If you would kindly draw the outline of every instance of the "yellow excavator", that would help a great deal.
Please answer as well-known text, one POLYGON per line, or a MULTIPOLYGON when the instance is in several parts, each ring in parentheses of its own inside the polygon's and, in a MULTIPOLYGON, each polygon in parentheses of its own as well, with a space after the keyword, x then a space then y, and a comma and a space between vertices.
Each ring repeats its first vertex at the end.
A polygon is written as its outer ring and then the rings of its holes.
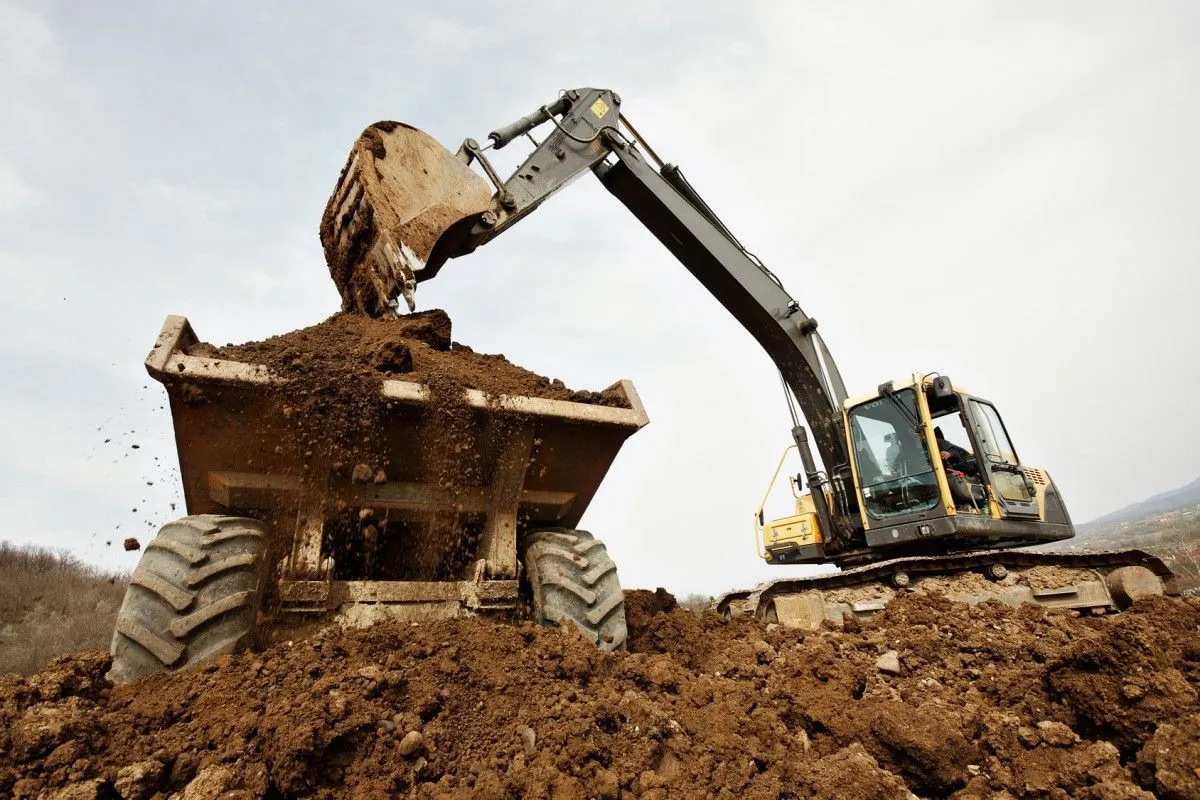
POLYGON ((917 373, 883 382, 868 393, 850 396, 816 325, 763 262, 746 249, 676 167, 663 161, 620 111, 621 98, 609 89, 581 88, 564 91, 552 102, 489 134, 486 146, 468 138, 454 154, 422 131, 402 123, 380 122, 368 127, 356 142, 325 211, 320 232, 332 276, 342 296, 343 309, 378 316, 397 314, 401 296, 413 310, 416 285, 435 276, 448 260, 467 254, 504 232, 573 180, 590 171, 681 262, 758 342, 777 366, 793 421, 791 435, 804 471, 789 479, 795 496, 794 514, 768 521, 761 507, 753 518, 760 555, 772 565, 825 564, 841 568, 832 574, 776 580, 717 598, 721 613, 751 612, 770 622, 807 628, 878 610, 895 592, 934 588, 956 599, 1038 603, 1096 613, 1119 609, 1140 596, 1174 592, 1172 573, 1159 559, 1137 550, 1067 555, 1016 549, 1071 538, 1075 531, 1059 491, 1046 471, 1022 462, 996 406, 937 373, 917 373), (531 153, 507 179, 498 174, 487 154, 524 138, 531 143, 531 153))

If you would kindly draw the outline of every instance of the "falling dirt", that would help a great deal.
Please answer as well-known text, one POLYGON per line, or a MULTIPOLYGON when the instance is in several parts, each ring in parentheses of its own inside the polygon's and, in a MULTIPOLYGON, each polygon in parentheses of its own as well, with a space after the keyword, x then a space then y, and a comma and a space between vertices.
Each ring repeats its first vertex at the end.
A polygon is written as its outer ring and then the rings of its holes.
POLYGON ((0 797, 247 798, 337 797, 498 798, 983 798, 1200 798, 1200 599, 1147 599, 1120 616, 1087 619, 1036 607, 966 606, 927 596, 903 596, 855 632, 829 629, 807 634, 709 615, 697 617, 661 592, 629 592, 630 652, 604 654, 570 632, 475 619, 328 632, 261 652, 229 657, 192 673, 154 676, 115 688, 105 683, 106 655, 88 654, 57 660, 35 677, 0 677, 0 797), (899 653, 900 674, 881 673, 875 660, 888 649, 899 653))

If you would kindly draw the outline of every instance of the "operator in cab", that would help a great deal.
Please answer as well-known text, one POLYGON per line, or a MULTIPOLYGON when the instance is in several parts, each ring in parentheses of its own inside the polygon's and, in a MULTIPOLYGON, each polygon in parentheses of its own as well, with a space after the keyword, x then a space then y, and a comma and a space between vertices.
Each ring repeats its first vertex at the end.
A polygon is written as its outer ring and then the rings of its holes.
POLYGON ((976 473, 976 460, 974 454, 962 447, 947 440, 939 426, 934 428, 935 437, 941 459, 948 468, 964 473, 976 473))

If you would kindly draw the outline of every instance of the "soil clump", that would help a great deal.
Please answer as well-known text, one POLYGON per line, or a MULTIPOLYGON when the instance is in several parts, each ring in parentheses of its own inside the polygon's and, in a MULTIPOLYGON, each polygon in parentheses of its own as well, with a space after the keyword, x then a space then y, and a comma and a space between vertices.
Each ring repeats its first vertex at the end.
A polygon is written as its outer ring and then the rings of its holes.
POLYGON ((955 604, 935 596, 902 596, 854 631, 829 629, 805 634, 744 619, 727 620, 677 607, 667 593, 628 592, 629 653, 602 653, 572 631, 472 618, 418 624, 381 624, 363 631, 325 630, 312 638, 222 660, 193 672, 154 676, 113 688, 104 679, 108 656, 96 653, 58 659, 37 675, 0 677, 0 796, 295 798, 306 797, 529 798, 933 798, 1199 798, 1200 599, 1149 599, 1118 616, 1091 619, 1034 607, 955 604), (897 675, 876 667, 880 654, 895 650, 902 668, 897 675))

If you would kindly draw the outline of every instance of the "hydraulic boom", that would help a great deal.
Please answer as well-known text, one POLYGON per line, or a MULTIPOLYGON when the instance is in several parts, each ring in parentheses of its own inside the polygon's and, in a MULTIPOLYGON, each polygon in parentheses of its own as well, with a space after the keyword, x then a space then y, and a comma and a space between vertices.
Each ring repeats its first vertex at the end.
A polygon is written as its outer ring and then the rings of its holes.
POLYGON ((499 149, 549 120, 554 127, 508 180, 502 181, 475 140, 467 140, 459 152, 461 159, 478 162, 497 188, 493 205, 451 227, 437 242, 423 267, 413 271, 417 282, 433 277, 448 259, 464 255, 501 234, 560 189, 589 169, 754 337, 773 360, 806 419, 826 473, 818 473, 800 425, 794 432, 824 527, 831 532, 831 543, 849 541, 854 525, 846 516, 858 508, 846 490, 849 480, 849 461, 841 418, 846 390, 833 358, 817 330, 817 321, 806 314, 768 267, 745 249, 674 165, 662 163, 620 113, 620 97, 610 90, 586 88, 567 91, 555 102, 490 133, 491 147, 499 149), (638 149, 639 142, 654 163, 649 162, 638 149), (826 487, 837 502, 827 502, 826 487))

